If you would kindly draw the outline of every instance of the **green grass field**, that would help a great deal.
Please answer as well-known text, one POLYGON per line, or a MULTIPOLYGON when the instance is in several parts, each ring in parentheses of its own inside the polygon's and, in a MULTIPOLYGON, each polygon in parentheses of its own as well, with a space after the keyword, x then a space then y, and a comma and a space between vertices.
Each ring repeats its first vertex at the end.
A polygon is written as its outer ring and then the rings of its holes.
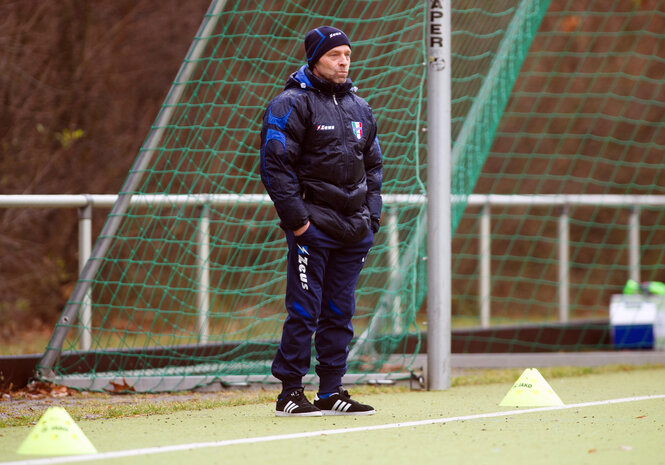
MULTIPOLYGON (((563 401, 565 407, 556 409, 506 408, 498 405, 513 383, 503 382, 480 385, 461 385, 442 392, 388 392, 363 395, 361 399, 376 406, 377 415, 367 417, 276 418, 272 401, 199 410, 184 410, 161 414, 91 420, 78 420, 78 424, 99 452, 96 456, 76 459, 78 463, 119 464, 187 464, 283 463, 350 464, 455 463, 530 464, 665 464, 665 397, 642 398, 665 395, 665 367, 548 379, 549 383, 563 401), (175 447, 180 449, 167 451, 159 447, 175 447), (615 403, 606 401, 622 399, 615 403)), ((72 457, 46 457, 17 455, 16 451, 32 426, 0 428, 0 462, 32 464, 75 463, 72 457)))

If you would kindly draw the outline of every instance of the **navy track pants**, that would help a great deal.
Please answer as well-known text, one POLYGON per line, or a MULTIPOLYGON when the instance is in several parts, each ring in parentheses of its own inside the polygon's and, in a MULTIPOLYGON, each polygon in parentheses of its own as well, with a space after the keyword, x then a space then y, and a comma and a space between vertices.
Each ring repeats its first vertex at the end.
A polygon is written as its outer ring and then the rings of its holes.
POLYGON ((320 379, 319 393, 334 392, 342 383, 342 377, 346 373, 348 348, 353 336, 352 316, 355 310, 355 287, 369 250, 373 243, 373 233, 369 233, 365 239, 354 243, 343 243, 329 236, 311 224, 302 236, 295 237, 292 231, 285 231, 288 245, 287 276, 285 303, 288 314, 284 323, 281 342, 272 365, 272 374, 282 382, 284 395, 302 386, 302 379, 310 369, 312 338, 313 334, 317 361, 316 372, 320 379))

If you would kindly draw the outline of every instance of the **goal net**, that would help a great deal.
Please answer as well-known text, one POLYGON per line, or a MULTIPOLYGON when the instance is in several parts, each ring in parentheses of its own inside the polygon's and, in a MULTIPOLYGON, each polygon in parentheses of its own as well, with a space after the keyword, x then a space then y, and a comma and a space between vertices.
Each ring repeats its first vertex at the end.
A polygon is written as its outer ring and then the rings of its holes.
MULTIPOLYGON (((350 348, 348 380, 380 382, 406 378, 421 369, 416 357, 425 347, 427 153, 426 92, 426 3, 421 0, 309 2, 270 0, 249 2, 215 0, 210 7, 75 288, 38 367, 41 377, 86 390, 123 389, 146 391, 189 389, 217 382, 227 385, 271 381, 270 363, 279 342, 283 322, 286 244, 273 208, 260 183, 258 146, 261 117, 267 103, 280 92, 288 75, 304 64, 303 35, 314 27, 328 23, 346 31, 353 44, 352 80, 376 114, 384 160, 384 208, 383 223, 358 284, 354 342, 350 348)), ((560 321, 560 308, 552 294, 558 289, 557 222, 561 205, 491 205, 490 250, 480 250, 481 208, 489 199, 478 194, 507 194, 658 193, 656 156, 663 150, 662 33, 662 2, 609 1, 453 0, 452 28, 453 264, 453 327, 463 331, 481 326, 486 332, 452 340, 462 351, 489 350, 487 341, 503 340, 499 327, 488 326, 481 313, 491 300, 490 324, 542 325, 560 321), (483 257, 490 257, 491 282, 483 289, 480 270, 483 257)), ((578 280, 570 284, 568 310, 571 317, 607 317, 607 292, 624 280, 626 267, 618 264, 628 247, 614 244, 613 234, 592 232, 618 222, 625 210, 607 216, 603 208, 586 205, 570 212, 572 255, 578 280)), ((640 250, 658 247, 660 210, 647 219, 653 225, 640 250)), ((535 338, 516 350, 558 350, 562 346, 535 338)))

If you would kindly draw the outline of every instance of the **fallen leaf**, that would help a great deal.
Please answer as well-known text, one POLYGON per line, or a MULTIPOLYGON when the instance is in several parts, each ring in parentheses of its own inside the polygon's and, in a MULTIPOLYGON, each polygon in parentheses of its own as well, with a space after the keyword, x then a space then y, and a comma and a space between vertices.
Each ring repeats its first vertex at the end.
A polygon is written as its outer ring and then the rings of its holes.
POLYGON ((105 389, 106 392, 118 394, 119 393, 131 393, 136 392, 134 388, 127 383, 126 379, 123 378, 122 383, 113 382, 112 380, 110 383, 113 389, 105 389))
POLYGON ((13 395, 17 398, 37 399, 54 398, 64 397, 72 395, 75 391, 67 387, 45 382, 33 381, 24 388, 14 392, 13 395))
POLYGON ((49 394, 53 397, 64 397, 70 395, 69 390, 66 386, 53 386, 49 394))
POLYGON ((396 372, 404 371, 404 367, 402 365, 398 364, 383 364, 380 370, 381 373, 385 373, 396 372))

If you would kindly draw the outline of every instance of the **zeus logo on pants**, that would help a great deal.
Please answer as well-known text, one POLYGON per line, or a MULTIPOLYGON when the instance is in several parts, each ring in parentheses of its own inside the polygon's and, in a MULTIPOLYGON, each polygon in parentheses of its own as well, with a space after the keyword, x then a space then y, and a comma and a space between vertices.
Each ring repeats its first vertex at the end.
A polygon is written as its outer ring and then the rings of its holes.
POLYGON ((304 290, 310 290, 307 282, 307 269, 308 259, 306 255, 309 255, 308 251, 307 246, 298 245, 298 267, 299 275, 301 286, 304 290))

